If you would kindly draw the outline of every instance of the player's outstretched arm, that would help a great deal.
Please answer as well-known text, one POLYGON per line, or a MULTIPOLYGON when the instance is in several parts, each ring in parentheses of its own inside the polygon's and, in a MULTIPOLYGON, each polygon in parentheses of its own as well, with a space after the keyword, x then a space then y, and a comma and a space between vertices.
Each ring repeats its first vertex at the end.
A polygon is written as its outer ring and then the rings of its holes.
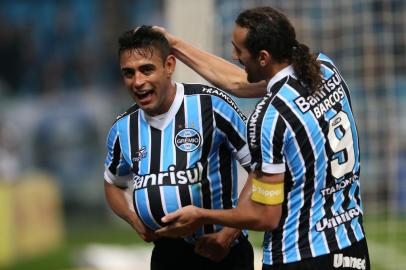
POLYGON ((130 208, 127 199, 125 195, 125 191, 112 184, 111 184, 104 180, 105 195, 108 203, 113 212, 132 226, 133 228, 145 242, 149 242, 154 241, 157 237, 154 232, 147 228, 138 217, 130 208))
POLYGON ((266 82, 264 81, 257 83, 249 83, 247 80, 247 75, 245 71, 239 67, 229 62, 224 59, 210 53, 206 52, 175 36, 166 31, 164 28, 155 26, 154 28, 159 31, 163 32, 171 45, 173 53, 177 58, 188 66, 209 82, 215 86, 229 92, 238 97, 244 97, 248 98, 263 97, 266 92, 266 82))
MULTIPOLYGON (((269 231, 273 230, 278 226, 280 219, 282 210, 281 203, 271 205, 252 200, 252 189, 253 177, 251 173, 239 198, 239 202, 237 207, 233 209, 221 210, 215 210, 199 208, 192 206, 188 206, 169 214, 162 218, 162 222, 169 224, 155 232, 159 235, 166 236, 186 236, 191 234, 198 228, 204 224, 220 224, 225 226, 243 229, 248 229, 260 231, 269 231)), ((282 183, 284 178, 282 173, 277 175, 262 175, 260 180, 264 182, 277 183, 282 183)))

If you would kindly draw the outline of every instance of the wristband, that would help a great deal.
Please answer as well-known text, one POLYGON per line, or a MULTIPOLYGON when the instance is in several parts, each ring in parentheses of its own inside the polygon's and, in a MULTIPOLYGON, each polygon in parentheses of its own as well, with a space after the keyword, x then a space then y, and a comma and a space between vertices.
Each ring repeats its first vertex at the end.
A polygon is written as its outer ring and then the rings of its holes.
POLYGON ((266 183, 262 182, 257 179, 254 178, 252 184, 252 190, 251 199, 256 202, 267 205, 274 205, 281 204, 284 200, 284 183, 266 183))

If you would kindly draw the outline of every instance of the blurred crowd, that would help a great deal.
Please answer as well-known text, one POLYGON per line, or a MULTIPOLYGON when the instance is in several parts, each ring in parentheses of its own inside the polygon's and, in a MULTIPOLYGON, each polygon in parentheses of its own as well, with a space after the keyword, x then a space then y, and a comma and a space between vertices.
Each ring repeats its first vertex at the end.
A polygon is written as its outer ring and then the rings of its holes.
POLYGON ((116 37, 123 31, 140 23, 162 23, 162 1, 158 0, 150 1, 98 1, 94 0, 52 1, 17 1, 5 0, 0 2, 0 56, 2 60, 0 64, 1 95, 39 95, 75 89, 97 84, 109 87, 120 79, 117 70, 116 37))

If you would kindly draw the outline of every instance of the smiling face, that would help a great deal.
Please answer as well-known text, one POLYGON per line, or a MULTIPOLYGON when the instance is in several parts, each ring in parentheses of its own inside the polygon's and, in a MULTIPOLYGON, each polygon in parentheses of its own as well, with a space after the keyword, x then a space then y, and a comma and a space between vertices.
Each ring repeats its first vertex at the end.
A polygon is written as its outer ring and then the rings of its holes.
POLYGON ((162 59, 160 52, 155 48, 149 49, 145 49, 132 49, 124 50, 120 56, 120 66, 123 79, 126 86, 131 96, 141 109, 150 115, 153 116, 162 114, 168 111, 174 99, 176 92, 176 88, 171 79, 175 66, 176 61, 173 55, 169 55, 165 60, 162 59))
POLYGON ((238 26, 240 25, 235 25, 232 38, 233 50, 233 59, 239 61, 245 68, 247 75, 247 81, 252 83, 254 82, 258 82, 265 79, 267 77, 263 75, 263 71, 259 63, 259 59, 252 56, 244 44, 248 33, 248 29, 238 26))

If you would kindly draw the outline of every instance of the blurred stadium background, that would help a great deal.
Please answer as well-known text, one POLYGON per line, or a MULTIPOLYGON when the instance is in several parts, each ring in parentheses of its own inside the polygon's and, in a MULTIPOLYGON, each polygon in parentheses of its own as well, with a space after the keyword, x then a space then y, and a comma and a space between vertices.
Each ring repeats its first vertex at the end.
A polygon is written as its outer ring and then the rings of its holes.
MULTIPOLYGON (((121 83, 117 57, 116 39, 123 31, 141 24, 161 25, 199 47, 231 59, 231 33, 235 18, 242 9, 263 5, 270 5, 283 11, 292 19, 300 39, 315 51, 322 51, 334 59, 352 90, 353 108, 357 119, 362 153, 362 193, 364 201, 366 230, 374 269, 404 269, 406 262, 406 40, 406 2, 402 0, 344 0, 340 1, 250 0, 73 0, 69 1, 25 0, 1 0, 0 5, 0 269, 147 269, 150 245, 144 244, 126 224, 113 215, 106 205, 103 192, 103 165, 106 135, 116 115, 125 110, 132 103, 121 83)), ((179 65, 176 80, 188 82, 204 82, 199 76, 179 65)), ((256 100, 238 100, 245 112, 250 113, 256 100)), ((253 233, 251 239, 259 248, 261 234, 253 233)))

